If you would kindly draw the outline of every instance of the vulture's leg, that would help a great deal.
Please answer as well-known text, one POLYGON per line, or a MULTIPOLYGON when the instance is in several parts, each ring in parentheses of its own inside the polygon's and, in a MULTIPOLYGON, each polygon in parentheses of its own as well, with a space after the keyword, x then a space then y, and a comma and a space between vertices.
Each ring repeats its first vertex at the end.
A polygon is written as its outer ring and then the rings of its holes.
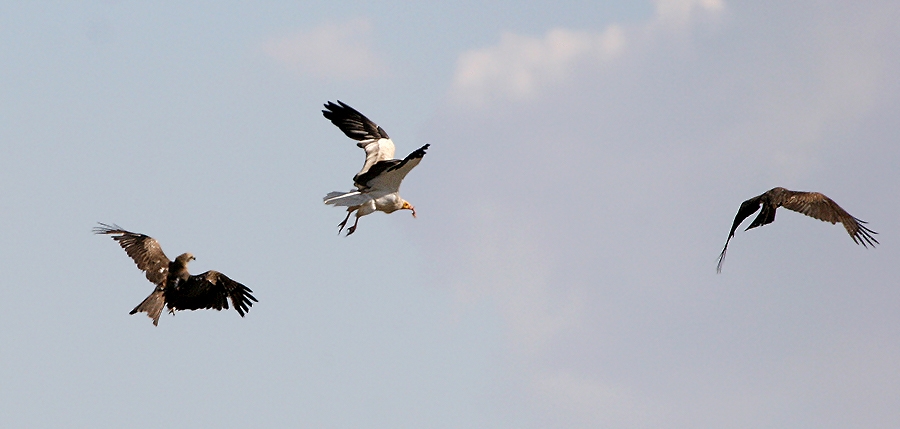
POLYGON ((348 230, 347 236, 348 236, 354 233, 357 227, 358 222, 361 217, 372 213, 376 211, 376 204, 374 200, 370 200, 358 206, 357 205, 356 218, 354 224, 348 230))
POLYGON ((338 225, 339 227, 339 234, 341 233, 346 224, 349 219, 350 216, 353 211, 359 208, 359 206, 354 206, 356 207, 348 207, 347 211, 347 215, 343 221, 338 225))
POLYGON ((348 231, 347 236, 348 236, 354 233, 357 227, 358 222, 360 218, 360 216, 357 216, 354 223, 351 227, 348 228, 348 231))

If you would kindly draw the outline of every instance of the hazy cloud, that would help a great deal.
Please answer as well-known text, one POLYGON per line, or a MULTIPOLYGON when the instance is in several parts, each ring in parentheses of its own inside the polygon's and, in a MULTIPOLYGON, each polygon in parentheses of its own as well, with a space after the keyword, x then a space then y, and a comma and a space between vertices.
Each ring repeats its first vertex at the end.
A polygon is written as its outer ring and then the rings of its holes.
POLYGON ((692 17, 698 14, 720 13, 725 7, 723 0, 656 0, 656 22, 650 25, 659 25, 660 23, 680 25, 686 25, 690 22, 692 17))
POLYGON ((306 76, 318 78, 350 80, 359 79, 367 79, 383 75, 387 69, 387 65, 377 53, 372 45, 372 24, 366 19, 356 19, 343 23, 328 23, 306 31, 300 31, 291 35, 270 40, 265 43, 262 48, 265 53, 280 63, 306 76))
POLYGON ((461 54, 458 60, 451 93, 456 101, 482 106, 490 100, 507 97, 514 100, 533 99, 544 87, 551 87, 572 78, 577 68, 595 69, 621 55, 630 43, 653 43, 652 39, 670 37, 671 31, 681 31, 690 23, 691 18, 699 14, 718 14, 725 8, 722 0, 657 0, 655 17, 643 25, 631 28, 613 24, 601 31, 579 31, 559 28, 548 31, 542 38, 504 32, 498 45, 472 50, 461 54))
POLYGON ((652 414, 640 404, 636 403, 635 398, 615 386, 602 384, 581 375, 574 375, 564 370, 551 373, 538 373, 533 375, 529 386, 530 400, 536 407, 555 409, 552 418, 544 417, 547 427, 628 427, 632 428, 651 427, 659 427, 660 422, 648 424, 652 414))
POLYGON ((616 26, 612 26, 599 34, 561 29, 551 30, 542 38, 506 33, 502 35, 500 43, 496 46, 463 53, 459 58, 455 75, 453 93, 461 100, 477 103, 483 103, 493 96, 508 96, 515 99, 526 99, 534 97, 539 89, 545 85, 558 82, 569 77, 572 67, 584 60, 604 61, 613 57, 623 49, 625 40, 622 29, 616 26))

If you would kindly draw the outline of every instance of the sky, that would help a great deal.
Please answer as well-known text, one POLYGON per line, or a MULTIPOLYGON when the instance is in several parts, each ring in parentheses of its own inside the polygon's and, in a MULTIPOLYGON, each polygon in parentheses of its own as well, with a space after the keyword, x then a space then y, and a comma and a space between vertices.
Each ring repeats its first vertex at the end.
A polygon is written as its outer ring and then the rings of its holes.
POLYGON ((896 214, 900 209, 900 35, 898 2, 692 0, 480 2, 108 2, 0 3, 0 271, 3 280, 0 319, 0 427, 197 427, 398 428, 894 428, 900 426, 900 266, 896 214), (194 273, 215 269, 250 287, 259 300, 243 319, 234 310, 164 313, 156 328, 146 316, 127 313, 154 289, 114 241, 90 231, 100 221, 156 237, 169 257, 192 251, 194 273), (417 220, 404 211, 364 217, 353 237, 336 235, 344 211, 321 203, 327 192, 348 189, 365 156, 321 114, 322 104, 338 99, 358 109, 392 135, 399 158, 428 142, 429 153, 403 183, 402 196, 417 207, 417 220), (740 202, 776 187, 823 192, 878 233, 876 249, 855 245, 843 228, 782 209, 773 224, 734 236, 721 275, 715 265, 740 202))

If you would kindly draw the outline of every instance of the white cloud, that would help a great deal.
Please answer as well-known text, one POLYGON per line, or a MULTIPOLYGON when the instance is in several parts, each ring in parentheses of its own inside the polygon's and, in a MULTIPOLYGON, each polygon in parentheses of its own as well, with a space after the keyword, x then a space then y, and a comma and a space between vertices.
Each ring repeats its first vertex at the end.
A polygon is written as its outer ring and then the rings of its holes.
POLYGON ((689 24, 693 16, 700 13, 720 13, 725 7, 723 0, 656 0, 656 19, 658 23, 665 23, 683 26, 689 24))
POLYGON ((482 103, 494 95, 504 95, 517 99, 526 99, 535 96, 540 87, 566 79, 575 65, 587 59, 603 61, 613 58, 624 48, 625 40, 622 29, 617 26, 612 26, 599 34, 561 29, 550 30, 543 39, 509 33, 502 35, 499 45, 463 53, 458 61, 454 82, 453 94, 459 99, 482 103))
POLYGON ((266 41, 262 48, 265 53, 280 63, 304 75, 317 78, 346 80, 367 79, 384 75, 388 67, 372 47, 372 25, 366 19, 356 19, 343 23, 330 23, 305 31, 301 31, 291 35, 266 41))
POLYGON ((476 105, 483 105, 496 98, 509 98, 515 100, 533 99, 542 89, 556 85, 570 78, 578 67, 596 68, 620 56, 633 39, 644 39, 648 36, 684 30, 699 13, 717 14, 724 10, 723 0, 657 0, 655 17, 640 27, 631 29, 618 25, 610 25, 602 31, 577 31, 566 29, 552 29, 542 37, 535 37, 510 33, 503 34, 498 45, 474 50, 461 54, 458 60, 451 94, 456 101, 476 105))

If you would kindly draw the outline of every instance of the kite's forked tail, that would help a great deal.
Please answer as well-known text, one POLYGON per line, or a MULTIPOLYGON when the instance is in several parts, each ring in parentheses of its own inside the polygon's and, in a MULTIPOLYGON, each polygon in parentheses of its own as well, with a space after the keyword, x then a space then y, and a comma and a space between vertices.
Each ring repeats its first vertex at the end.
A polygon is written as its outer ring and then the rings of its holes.
POLYGON ((134 314, 138 312, 146 312, 148 316, 152 319, 155 326, 158 325, 158 321, 162 310, 165 305, 165 300, 163 290, 161 287, 157 287, 157 289, 146 298, 128 314, 134 314))

